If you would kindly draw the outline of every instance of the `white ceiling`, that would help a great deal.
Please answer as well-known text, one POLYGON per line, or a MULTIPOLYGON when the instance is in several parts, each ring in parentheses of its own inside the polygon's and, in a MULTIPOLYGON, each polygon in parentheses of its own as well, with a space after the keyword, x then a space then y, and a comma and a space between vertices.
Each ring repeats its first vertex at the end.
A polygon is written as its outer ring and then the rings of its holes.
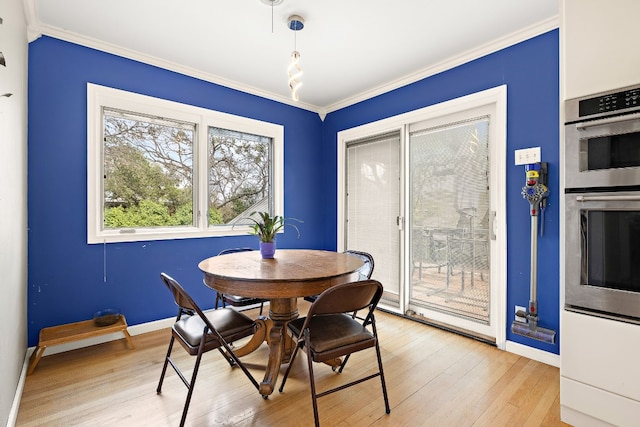
POLYGON ((156 65, 321 113, 331 111, 411 82, 552 29, 558 26, 559 0, 321 0, 282 0, 282 4, 272 7, 270 0, 25 0, 31 41, 42 33, 156 65), (304 71, 299 103, 295 103, 290 99, 286 70, 295 43, 301 55, 300 63, 304 71), (295 14, 305 19, 305 28, 295 34, 287 26, 288 17, 295 14))

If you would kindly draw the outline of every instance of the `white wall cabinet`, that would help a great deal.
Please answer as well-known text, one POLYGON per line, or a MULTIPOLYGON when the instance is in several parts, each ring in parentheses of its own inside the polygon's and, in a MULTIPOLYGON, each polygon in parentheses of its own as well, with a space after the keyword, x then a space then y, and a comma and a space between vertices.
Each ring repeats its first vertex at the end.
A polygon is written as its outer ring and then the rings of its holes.
POLYGON ((563 64, 562 78, 564 91, 564 100, 640 83, 640 50, 638 46, 640 38, 640 26, 637 21, 640 14, 640 0, 561 0, 562 25, 561 29, 563 64))

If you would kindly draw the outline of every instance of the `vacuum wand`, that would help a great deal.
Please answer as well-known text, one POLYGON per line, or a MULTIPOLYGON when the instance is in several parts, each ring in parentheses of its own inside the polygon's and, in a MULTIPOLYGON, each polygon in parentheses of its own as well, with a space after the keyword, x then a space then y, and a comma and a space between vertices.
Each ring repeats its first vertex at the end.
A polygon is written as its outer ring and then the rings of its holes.
POLYGON ((546 185, 547 169, 547 163, 526 164, 526 184, 522 190, 523 197, 528 200, 530 206, 531 228, 531 237, 530 292, 530 298, 527 313, 519 312, 515 315, 523 321, 516 320, 512 324, 512 332, 517 334, 553 344, 555 340, 556 331, 538 327, 538 320, 537 289, 537 256, 538 222, 540 211, 544 209, 549 192, 546 185))
POLYGON ((529 312, 528 320, 530 325, 537 326, 537 241, 538 219, 538 215, 531 215, 531 249, 530 272, 530 289, 529 312))

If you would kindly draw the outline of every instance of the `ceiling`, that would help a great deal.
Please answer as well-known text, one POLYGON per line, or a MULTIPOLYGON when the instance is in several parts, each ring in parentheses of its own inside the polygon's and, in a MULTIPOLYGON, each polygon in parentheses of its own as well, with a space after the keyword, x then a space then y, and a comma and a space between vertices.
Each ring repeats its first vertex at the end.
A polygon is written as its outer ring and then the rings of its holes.
POLYGON ((322 0, 235 0, 25 0, 31 41, 44 34, 131 58, 321 113, 326 113, 428 76, 549 30, 558 27, 559 0, 394 0, 322 0), (298 103, 291 99, 287 81, 287 68, 294 45, 301 54, 300 63, 304 71, 298 103), (295 14, 304 17, 305 27, 296 33, 287 27, 288 17, 295 14))

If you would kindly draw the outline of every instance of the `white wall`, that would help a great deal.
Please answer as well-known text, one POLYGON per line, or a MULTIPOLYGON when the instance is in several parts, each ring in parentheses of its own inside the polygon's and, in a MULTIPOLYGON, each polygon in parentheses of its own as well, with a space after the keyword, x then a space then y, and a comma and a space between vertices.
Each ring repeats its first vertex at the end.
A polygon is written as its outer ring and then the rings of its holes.
POLYGON ((28 55, 27 28, 22 0, 3 0, 0 4, 0 16, 3 20, 0 30, 0 50, 5 58, 7 68, 0 66, 0 94, 12 93, 11 97, 0 97, 0 268, 1 278, 0 285, 3 316, 0 326, 0 425, 13 425, 16 408, 12 408, 23 366, 27 345, 26 296, 27 282, 27 62, 28 55))

